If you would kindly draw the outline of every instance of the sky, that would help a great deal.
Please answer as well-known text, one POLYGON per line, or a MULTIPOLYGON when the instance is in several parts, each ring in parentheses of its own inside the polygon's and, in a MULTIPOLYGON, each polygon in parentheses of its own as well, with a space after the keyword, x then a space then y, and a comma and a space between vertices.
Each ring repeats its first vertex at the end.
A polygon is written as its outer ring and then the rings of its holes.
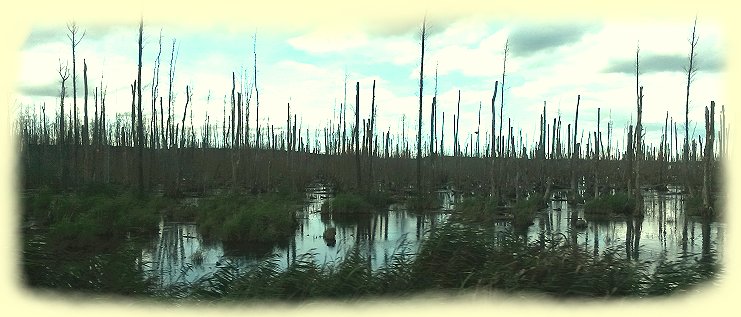
MULTIPOLYGON (((424 59, 423 136, 428 139, 430 108, 437 84, 439 132, 444 112, 447 150, 452 149, 452 122, 461 90, 461 144, 469 134, 480 128, 483 142, 490 129, 491 102, 495 81, 502 81, 505 42, 508 46, 504 91, 498 87, 497 112, 503 95, 505 124, 510 118, 517 134, 521 131, 528 143, 537 137, 544 101, 549 124, 560 113, 563 136, 569 123, 573 124, 577 98, 580 94, 579 130, 596 131, 598 107, 602 112, 601 127, 604 132, 610 118, 613 122, 613 141, 623 143, 624 128, 636 119, 635 53, 640 46, 640 85, 644 87, 643 118, 647 142, 658 143, 666 114, 683 123, 677 127, 683 132, 687 64, 694 16, 690 14, 683 19, 645 21, 573 19, 524 20, 475 16, 448 16, 420 13, 417 18, 395 19, 390 23, 353 25, 346 27, 318 23, 288 27, 225 23, 185 24, 144 20, 143 79, 143 105, 150 105, 154 61, 160 48, 158 42, 161 36, 160 96, 166 96, 171 49, 176 39, 177 58, 174 85, 176 121, 182 120, 186 84, 193 89, 193 122, 199 127, 207 114, 212 122, 221 122, 224 104, 229 102, 232 71, 237 73, 237 84, 243 81, 247 87, 254 87, 254 62, 256 53, 261 125, 274 124, 278 130, 284 126, 288 102, 304 129, 324 129, 346 98, 348 119, 353 119, 356 81, 360 83, 361 118, 369 118, 372 86, 376 81, 377 129, 400 134, 404 120, 408 137, 416 134, 419 89, 420 29, 424 18, 429 26, 424 59), (481 127, 477 129, 479 104, 481 108, 481 127)), ((102 81, 107 90, 107 108, 110 112, 129 113, 131 105, 131 85, 136 78, 138 25, 129 23, 80 22, 76 22, 85 36, 77 47, 78 107, 82 105, 82 60, 87 62, 89 83, 93 88, 102 81)), ((13 99, 17 112, 46 104, 49 116, 58 109, 60 86, 58 71, 60 62, 72 67, 71 48, 65 23, 34 23, 20 49, 17 79, 13 99)), ((718 23, 698 17, 697 70, 690 93, 690 134, 704 136, 704 107, 714 100, 718 108, 726 102, 724 33, 718 23)), ((255 98, 251 98, 251 125, 254 129, 255 98)), ((65 105, 71 105, 71 75, 65 105)))

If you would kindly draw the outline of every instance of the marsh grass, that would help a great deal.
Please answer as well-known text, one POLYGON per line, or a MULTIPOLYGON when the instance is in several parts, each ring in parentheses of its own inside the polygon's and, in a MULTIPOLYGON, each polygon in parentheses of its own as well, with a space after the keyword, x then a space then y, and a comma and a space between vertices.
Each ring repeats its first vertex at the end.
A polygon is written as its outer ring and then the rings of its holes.
POLYGON ((441 204, 438 197, 433 193, 424 193, 417 193, 419 194, 409 196, 406 200, 406 204, 407 210, 414 212, 419 213, 427 212, 436 210, 440 208, 441 204))
POLYGON ((459 219, 468 222, 489 222, 494 220, 499 216, 503 215, 504 211, 499 208, 499 204, 496 199, 489 197, 484 197, 476 196, 464 199, 455 205, 455 209, 456 213, 453 219, 459 219))
POLYGON ((218 239, 224 241, 269 242, 282 240, 291 236, 296 226, 295 212, 300 208, 302 199, 301 195, 290 195, 290 196, 275 194, 249 195, 241 195, 230 194, 202 199, 197 209, 196 220, 199 232, 207 238, 218 239))
POLYGON ((357 246, 336 262, 317 264, 314 253, 307 253, 300 256, 285 269, 279 269, 279 259, 273 258, 243 272, 235 265, 229 265, 189 286, 175 284, 165 292, 174 298, 216 301, 254 299, 300 300, 328 298, 335 299, 353 299, 389 296, 406 296, 428 291, 459 293, 483 290, 543 294, 557 298, 574 297, 602 298, 619 297, 642 297, 662 295, 685 291, 714 278, 718 268, 715 259, 711 257, 701 261, 691 256, 672 261, 661 258, 654 262, 626 260, 620 247, 608 249, 598 256, 578 246, 568 244, 568 239, 559 235, 529 242, 510 232, 496 232, 483 228, 476 229, 457 223, 448 223, 434 230, 416 253, 402 243, 388 264, 372 271, 369 260, 357 246))
POLYGON ((71 193, 58 192, 48 189, 44 189, 24 195, 22 203, 24 219, 28 220, 32 219, 42 227, 48 230, 48 242, 56 247, 61 251, 85 251, 105 249, 106 245, 115 245, 128 235, 147 235, 156 232, 160 217, 160 211, 170 203, 166 198, 149 196, 141 197, 129 191, 120 192, 116 189, 100 186, 100 188, 90 188, 71 193))
POLYGON ((585 203, 584 208, 585 214, 594 217, 610 217, 616 215, 630 215, 635 207, 635 199, 627 195, 627 193, 619 192, 613 195, 602 195, 595 199, 590 200, 585 203))
POLYGON ((60 254, 53 245, 47 244, 40 235, 32 235, 24 238, 23 253, 22 280, 25 284, 35 288, 71 291, 83 293, 110 294, 133 296, 152 296, 156 283, 155 279, 147 276, 146 272, 149 268, 149 264, 142 262, 140 251, 134 241, 124 241, 107 251, 95 254, 83 253, 68 253, 60 254))
POLYGON ((361 193, 349 192, 339 193, 322 206, 322 213, 343 214, 347 214, 370 213, 378 211, 385 211, 388 205, 392 203, 392 199, 388 193, 384 191, 369 191, 371 192, 361 193))
POLYGON ((513 225, 517 228, 525 228, 531 225, 538 211, 546 207, 547 206, 544 200, 538 195, 532 195, 527 199, 521 200, 514 203, 512 207, 513 221, 513 225))

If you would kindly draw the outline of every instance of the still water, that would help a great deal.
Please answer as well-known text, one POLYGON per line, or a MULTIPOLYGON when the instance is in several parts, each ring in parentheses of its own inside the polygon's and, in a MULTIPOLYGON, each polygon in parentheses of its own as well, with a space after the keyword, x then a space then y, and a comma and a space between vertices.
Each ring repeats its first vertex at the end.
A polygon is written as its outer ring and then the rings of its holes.
POLYGON ((285 268, 298 257, 306 253, 312 253, 317 264, 338 262, 354 247, 358 247, 363 254, 369 258, 373 269, 385 266, 391 261, 394 254, 403 250, 408 253, 414 253, 431 228, 443 223, 448 217, 455 200, 451 190, 441 191, 437 194, 443 203, 441 211, 424 214, 417 214, 405 210, 403 205, 392 204, 387 211, 369 214, 338 217, 333 218, 320 213, 321 207, 332 195, 328 188, 321 186, 307 188, 306 205, 296 213, 298 225, 294 236, 284 243, 270 244, 258 244, 233 246, 217 241, 205 241, 193 223, 161 222, 158 234, 142 252, 142 258, 145 263, 151 263, 151 273, 160 279, 162 287, 177 282, 191 282, 229 263, 247 268, 273 257, 278 260, 279 267, 285 268), (324 229, 336 227, 336 244, 330 247, 323 238, 324 229))
MULTIPOLYGON (((287 241, 276 244, 228 245, 218 241, 206 241, 198 234, 196 225, 192 223, 161 222, 159 233, 142 251, 142 259, 152 267, 150 274, 159 278, 162 287, 177 282, 191 282, 229 263, 248 268, 271 258, 283 269, 304 253, 312 253, 317 264, 338 262, 354 247, 358 247, 364 256, 368 257, 374 269, 386 266, 394 254, 403 251, 414 254, 431 229, 445 222, 459 197, 450 189, 437 192, 443 207, 439 211, 420 215, 406 211, 402 205, 391 205, 387 211, 364 215, 334 218, 323 215, 319 212, 323 203, 332 196, 330 189, 322 186, 307 187, 306 206, 297 211, 298 227, 294 235, 287 241), (336 227, 336 245, 329 246, 323 238, 324 229, 336 227)), ((598 221, 588 219, 587 227, 579 230, 571 226, 572 213, 584 218, 583 206, 569 206, 566 201, 552 200, 546 208, 540 211, 533 224, 520 234, 532 241, 544 237, 559 237, 572 240, 598 255, 607 248, 616 249, 628 257, 639 260, 654 260, 662 256, 672 260, 684 255, 712 253, 721 261, 724 235, 724 224, 716 222, 702 224, 701 220, 685 216, 684 196, 644 190, 645 217, 641 220, 618 218, 598 221)), ((508 222, 495 223, 495 229, 503 230, 511 227, 508 222)))

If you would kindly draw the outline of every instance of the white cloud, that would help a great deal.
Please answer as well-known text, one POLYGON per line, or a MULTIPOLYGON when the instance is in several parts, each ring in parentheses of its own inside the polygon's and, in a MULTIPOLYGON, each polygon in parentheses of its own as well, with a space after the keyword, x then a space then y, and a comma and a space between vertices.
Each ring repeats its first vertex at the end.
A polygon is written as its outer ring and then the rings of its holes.
POLYGON ((369 42, 365 34, 357 32, 343 32, 323 30, 316 30, 311 33, 292 38, 286 41, 295 48, 301 50, 314 54, 335 53, 345 51, 363 46, 369 42))

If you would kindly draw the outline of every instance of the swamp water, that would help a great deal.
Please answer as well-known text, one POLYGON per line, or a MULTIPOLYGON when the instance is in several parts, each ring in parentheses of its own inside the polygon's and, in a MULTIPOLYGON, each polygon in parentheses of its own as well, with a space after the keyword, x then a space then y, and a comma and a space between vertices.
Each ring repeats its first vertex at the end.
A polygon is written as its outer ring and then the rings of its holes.
MULTIPOLYGON (((286 241, 275 244, 228 245, 219 241, 205 241, 193 223, 160 222, 158 234, 146 241, 127 244, 127 251, 102 254, 60 265, 47 266, 43 263, 56 263, 44 254, 35 253, 33 246, 44 241, 44 233, 33 231, 24 235, 32 247, 24 255, 35 260, 26 263, 27 269, 34 274, 29 281, 31 285, 67 285, 73 288, 98 290, 114 281, 128 278, 100 273, 129 271, 124 267, 137 266, 161 288, 177 283, 189 283, 229 265, 247 269, 270 259, 283 269, 304 253, 311 253, 318 264, 340 262, 354 246, 368 259, 374 270, 386 266, 394 254, 402 251, 413 255, 432 229, 445 223, 459 197, 450 190, 437 192, 444 206, 440 212, 418 214, 406 211, 401 205, 391 205, 388 211, 349 217, 323 217, 319 212, 322 206, 332 194, 327 188, 318 186, 307 189, 305 206, 296 212, 298 225, 294 235, 286 241), (336 227, 336 244, 330 247, 322 237, 325 228, 336 227), (69 281, 80 281, 80 285, 71 285, 69 281), (47 282, 50 277, 55 281, 47 282)), ((707 258, 722 264, 725 224, 720 222, 703 222, 698 218, 686 217, 684 195, 644 191, 645 217, 641 220, 619 218, 595 220, 584 215, 583 206, 569 206, 565 201, 553 200, 537 216, 530 227, 515 232, 531 241, 553 237, 570 240, 598 255, 608 249, 617 250, 619 255, 636 260, 654 262, 663 257, 671 261, 682 257, 707 258), (574 229, 570 220, 573 213, 588 220, 586 228, 574 229)), ((509 231, 512 226, 507 222, 494 223, 494 231, 509 231)))
POLYGON ((161 222, 158 235, 142 251, 142 261, 151 265, 150 274, 158 279, 161 287, 177 282, 191 282, 226 265, 236 265, 240 267, 249 268, 269 259, 276 259, 280 268, 285 268, 298 257, 306 253, 312 253, 317 264, 337 262, 341 261, 352 248, 357 247, 361 253, 369 259, 373 269, 384 267, 391 261, 394 254, 403 251, 409 254, 415 253, 430 229, 444 222, 448 217, 454 202, 454 197, 451 190, 437 192, 442 205, 440 212, 417 214, 405 210, 403 205, 392 204, 387 211, 368 214, 332 216, 320 214, 321 207, 332 195, 328 188, 321 186, 307 188, 305 206, 296 213, 298 225, 294 235, 287 241, 280 243, 264 243, 228 245, 219 241, 205 241, 197 231, 196 223, 161 222), (324 230, 332 227, 336 228, 336 243, 329 246, 323 237, 324 230))

